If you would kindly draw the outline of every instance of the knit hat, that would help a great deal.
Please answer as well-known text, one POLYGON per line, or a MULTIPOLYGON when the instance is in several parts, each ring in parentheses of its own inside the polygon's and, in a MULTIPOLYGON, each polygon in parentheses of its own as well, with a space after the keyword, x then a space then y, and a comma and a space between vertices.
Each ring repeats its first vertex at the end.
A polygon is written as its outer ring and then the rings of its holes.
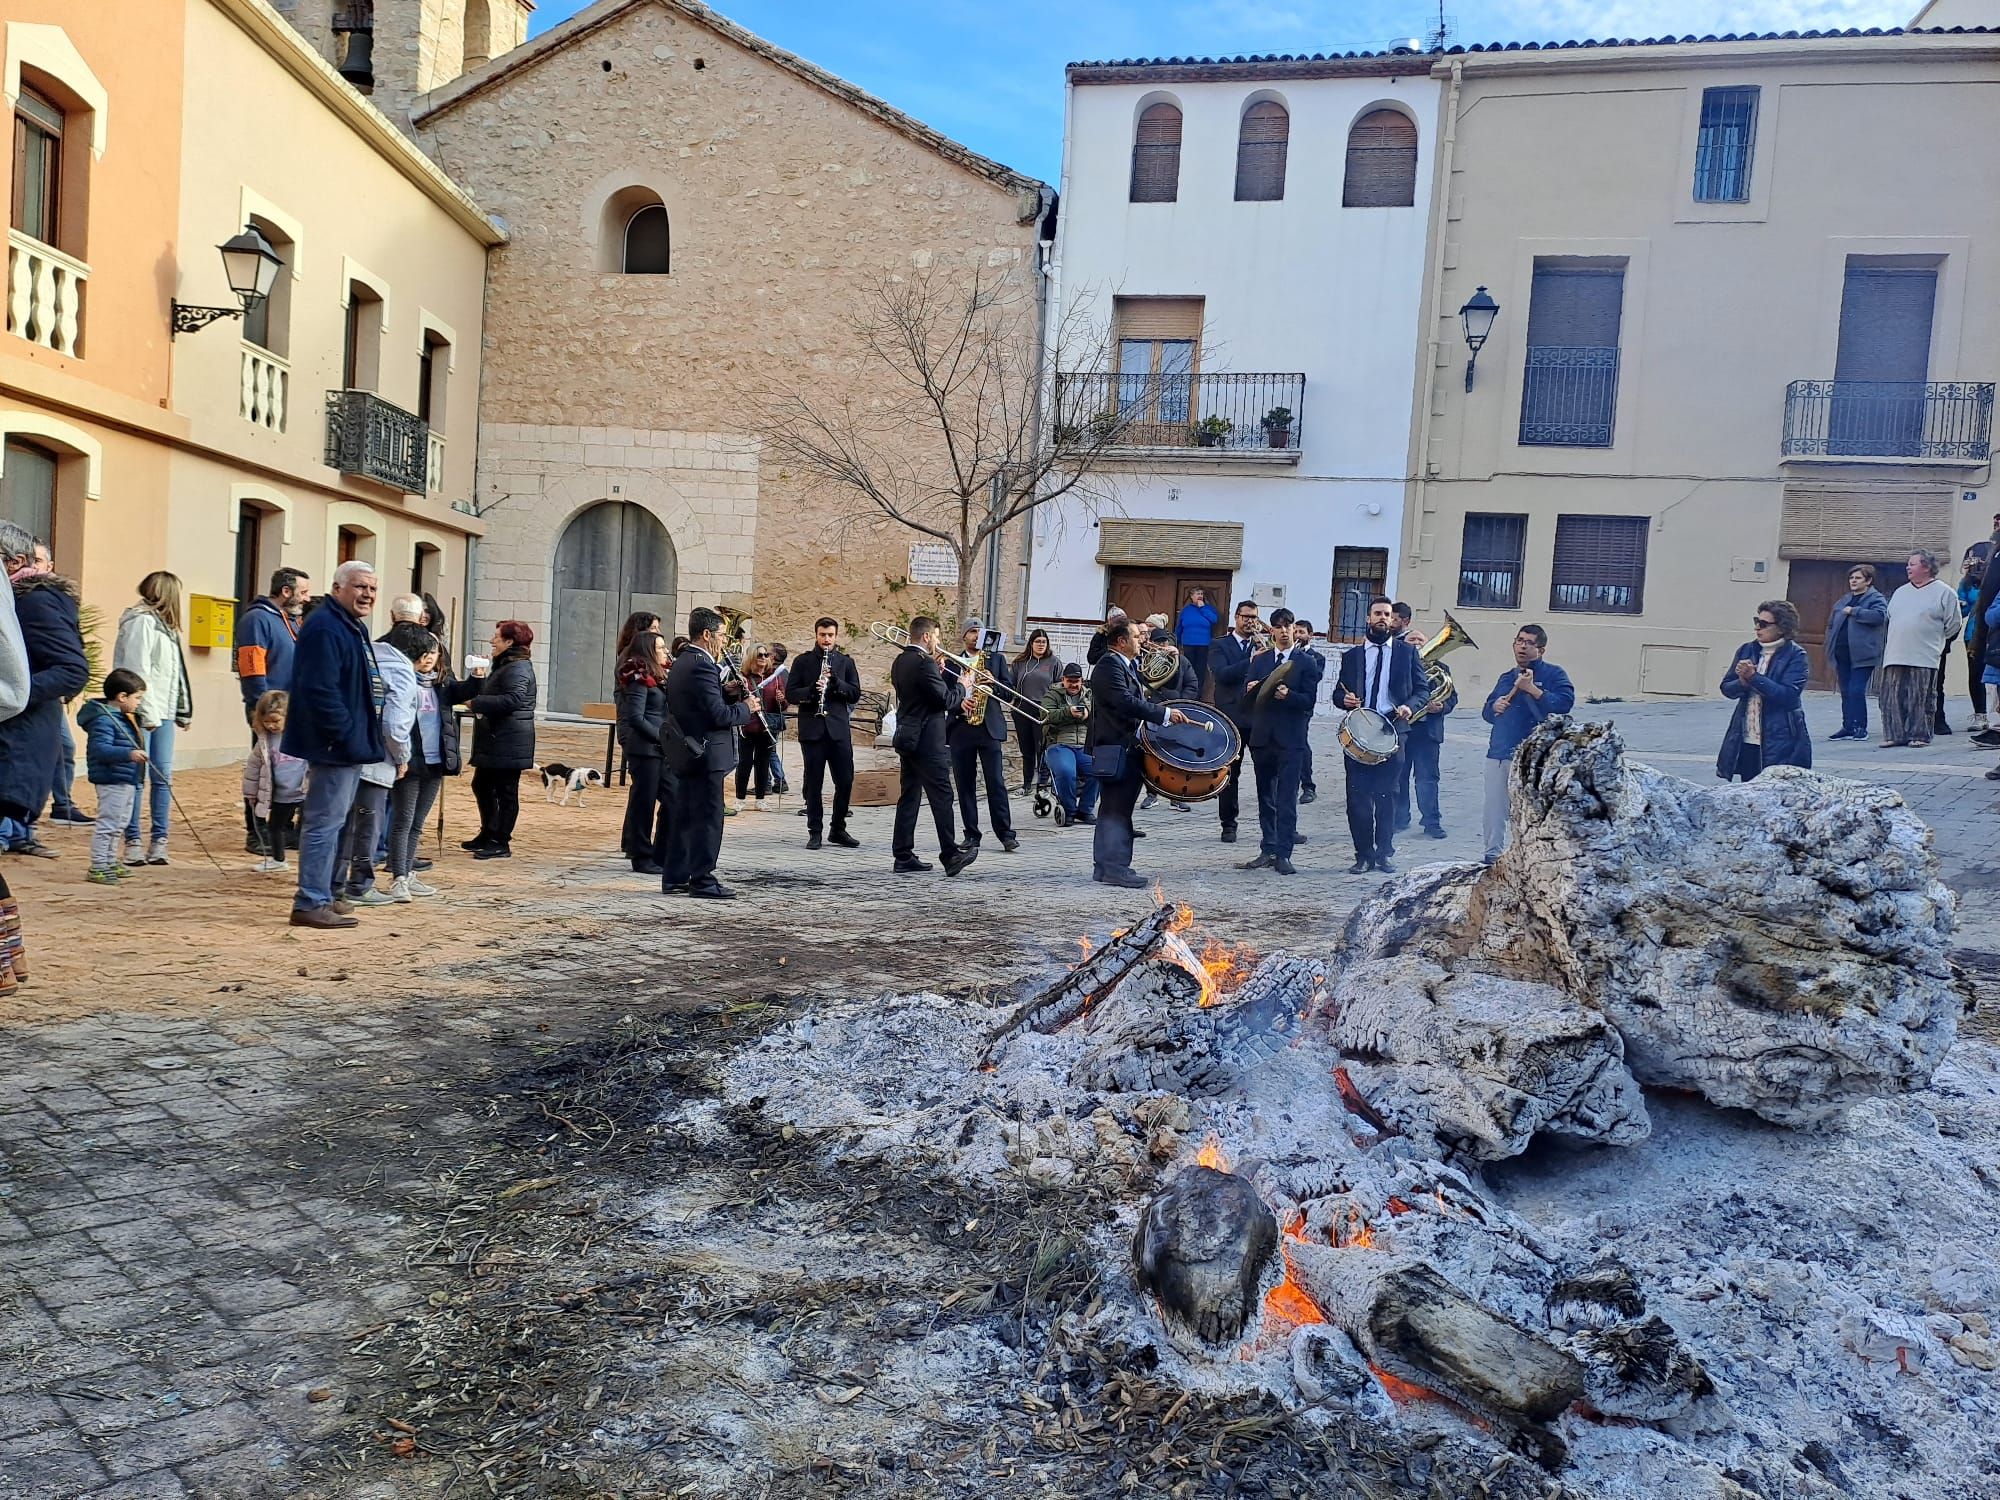
POLYGON ((963 622, 961 629, 961 634, 972 631, 983 631, 983 622, 977 618, 972 618, 963 622))

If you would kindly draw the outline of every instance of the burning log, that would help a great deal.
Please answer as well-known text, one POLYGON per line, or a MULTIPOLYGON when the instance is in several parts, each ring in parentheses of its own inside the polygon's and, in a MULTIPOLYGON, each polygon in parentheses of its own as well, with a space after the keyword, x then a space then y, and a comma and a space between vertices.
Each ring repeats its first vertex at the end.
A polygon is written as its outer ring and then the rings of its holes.
POLYGON ((1651 1134, 1643 1097, 1623 1063, 1623 1043, 1605 1018, 1550 988, 1473 973, 1450 975, 1433 963, 1408 957, 1361 963, 1341 973, 1333 995, 1333 1041, 1346 1058, 1347 1079, 1372 1109, 1403 1135, 1432 1140, 1481 1161, 1517 1156, 1537 1133, 1547 1130, 1621 1145, 1635 1143, 1651 1134))
POLYGON ((1154 957, 1131 970, 1090 1010, 1082 1028, 1090 1036, 1090 1049, 1071 1072, 1075 1087, 1114 1092, 1160 1091, 1198 1097, 1219 1095, 1248 1070, 1285 1048, 1298 1031, 1304 1012, 1325 986, 1324 967, 1316 961, 1287 958, 1268 960, 1231 996, 1217 996, 1204 960, 1176 933, 1163 934, 1154 957))
POLYGON ((1186 1169, 1146 1207, 1134 1236, 1133 1253, 1137 1281, 1204 1340, 1217 1345, 1241 1334, 1257 1306, 1257 1286, 1278 1242, 1276 1220, 1247 1180, 1228 1171, 1197 1165, 1186 1169))
POLYGON ((1076 1020, 1152 954, 1176 917, 1173 908, 1159 906, 1130 928, 1086 956, 1061 979, 1018 1007, 989 1037, 981 1062, 989 1067, 1012 1040, 1028 1032, 1052 1033, 1076 1020))
POLYGON ((1941 881, 1927 831, 1894 791, 1781 767, 1749 784, 1701 788, 1624 759, 1622 742, 1610 726, 1551 720, 1518 751, 1512 777, 1511 847, 1491 869, 1460 865, 1420 870, 1356 910, 1343 937, 1351 961, 1402 955, 1427 958, 1453 973, 1479 971, 1550 986, 1603 1013, 1623 1037, 1626 1065, 1638 1080, 1694 1089, 1717 1104, 1748 1108, 1780 1124, 1815 1124, 1860 1099, 1924 1086, 1951 1045, 1963 1003, 1948 961, 1955 899, 1941 881))

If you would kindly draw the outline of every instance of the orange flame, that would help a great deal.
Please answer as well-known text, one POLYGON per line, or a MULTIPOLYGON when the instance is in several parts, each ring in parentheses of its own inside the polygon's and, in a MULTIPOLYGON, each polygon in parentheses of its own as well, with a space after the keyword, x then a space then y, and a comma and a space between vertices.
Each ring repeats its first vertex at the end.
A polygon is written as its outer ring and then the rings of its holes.
POLYGON ((1398 1216, 1412 1212, 1411 1205, 1399 1197, 1392 1196, 1387 1200, 1386 1209, 1392 1216, 1398 1216))
POLYGON ((1335 1227, 1333 1239, 1337 1247, 1373 1250, 1378 1248, 1372 1227, 1364 1221, 1355 1217, 1335 1227))
POLYGON ((1261 1312, 1258 1342, 1269 1343, 1288 1337, 1299 1327, 1327 1323, 1325 1313, 1297 1279, 1289 1249, 1281 1243, 1280 1250, 1284 1272, 1282 1280, 1266 1295, 1261 1312))
POLYGON ((1082 960, 1088 960, 1094 952, 1094 946, 1091 940, 1086 934, 1077 938, 1082 960))
POLYGON ((1246 945, 1233 946, 1211 937, 1204 946, 1199 957, 1204 982, 1201 1003, 1204 1007, 1214 1004, 1224 990, 1233 990, 1247 979, 1256 961, 1256 952, 1246 945))
POLYGON ((1225 1172, 1231 1170, 1230 1160, 1223 1151, 1217 1136, 1211 1133, 1204 1140, 1195 1157, 1195 1161, 1197 1165, 1225 1172))
POLYGON ((1427 1387, 1404 1380, 1371 1362, 1369 1368, 1388 1396, 1399 1405, 1420 1401, 1445 1401, 1445 1397, 1427 1387))

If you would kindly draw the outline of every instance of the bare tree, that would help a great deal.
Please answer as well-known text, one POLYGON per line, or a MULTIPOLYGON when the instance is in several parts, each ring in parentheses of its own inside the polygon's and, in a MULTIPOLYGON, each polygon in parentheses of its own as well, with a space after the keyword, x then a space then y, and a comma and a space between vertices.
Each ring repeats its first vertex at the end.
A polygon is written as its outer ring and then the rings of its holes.
POLYGON ((974 573, 1008 526, 1033 511, 1061 500, 1080 501, 1091 515, 1116 496, 1112 470, 1132 424, 1105 379, 1065 379, 1052 371, 1105 371, 1106 341, 1080 307, 1067 314, 1042 348, 1044 331, 1032 286, 1021 275, 934 267, 880 282, 852 324, 857 380, 765 396, 761 432, 775 459, 798 470, 809 484, 842 500, 841 524, 887 521, 950 549, 958 565, 958 618, 968 618, 974 573))

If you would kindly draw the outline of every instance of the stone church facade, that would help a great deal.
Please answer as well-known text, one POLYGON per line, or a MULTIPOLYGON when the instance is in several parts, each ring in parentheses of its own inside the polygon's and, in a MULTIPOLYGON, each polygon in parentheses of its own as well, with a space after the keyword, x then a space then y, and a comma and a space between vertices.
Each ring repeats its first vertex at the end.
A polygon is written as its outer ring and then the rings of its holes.
MULTIPOLYGON (((384 74, 376 101, 506 228, 509 242, 489 258, 476 498, 485 529, 472 580, 476 629, 504 617, 528 620, 545 643, 545 708, 566 713, 609 697, 612 638, 629 609, 650 608, 677 620, 696 604, 724 602, 751 610, 756 639, 808 642, 814 617, 829 613, 859 630, 932 595, 908 588, 913 534, 881 523, 854 525, 852 501, 816 491, 760 453, 755 416, 766 395, 804 389, 873 400, 882 380, 856 366, 851 323, 884 279, 938 264, 1013 276, 1039 296, 1038 232, 1049 205, 1043 185, 976 155, 872 97, 699 6, 674 0, 602 0, 546 34, 411 99, 380 96, 400 86, 384 74)), ((416 25, 452 27, 459 0, 422 0, 416 25)), ((375 35, 376 57, 402 56, 399 38, 375 35)), ((1017 556, 1007 555, 999 576, 1017 590, 1017 556)))

